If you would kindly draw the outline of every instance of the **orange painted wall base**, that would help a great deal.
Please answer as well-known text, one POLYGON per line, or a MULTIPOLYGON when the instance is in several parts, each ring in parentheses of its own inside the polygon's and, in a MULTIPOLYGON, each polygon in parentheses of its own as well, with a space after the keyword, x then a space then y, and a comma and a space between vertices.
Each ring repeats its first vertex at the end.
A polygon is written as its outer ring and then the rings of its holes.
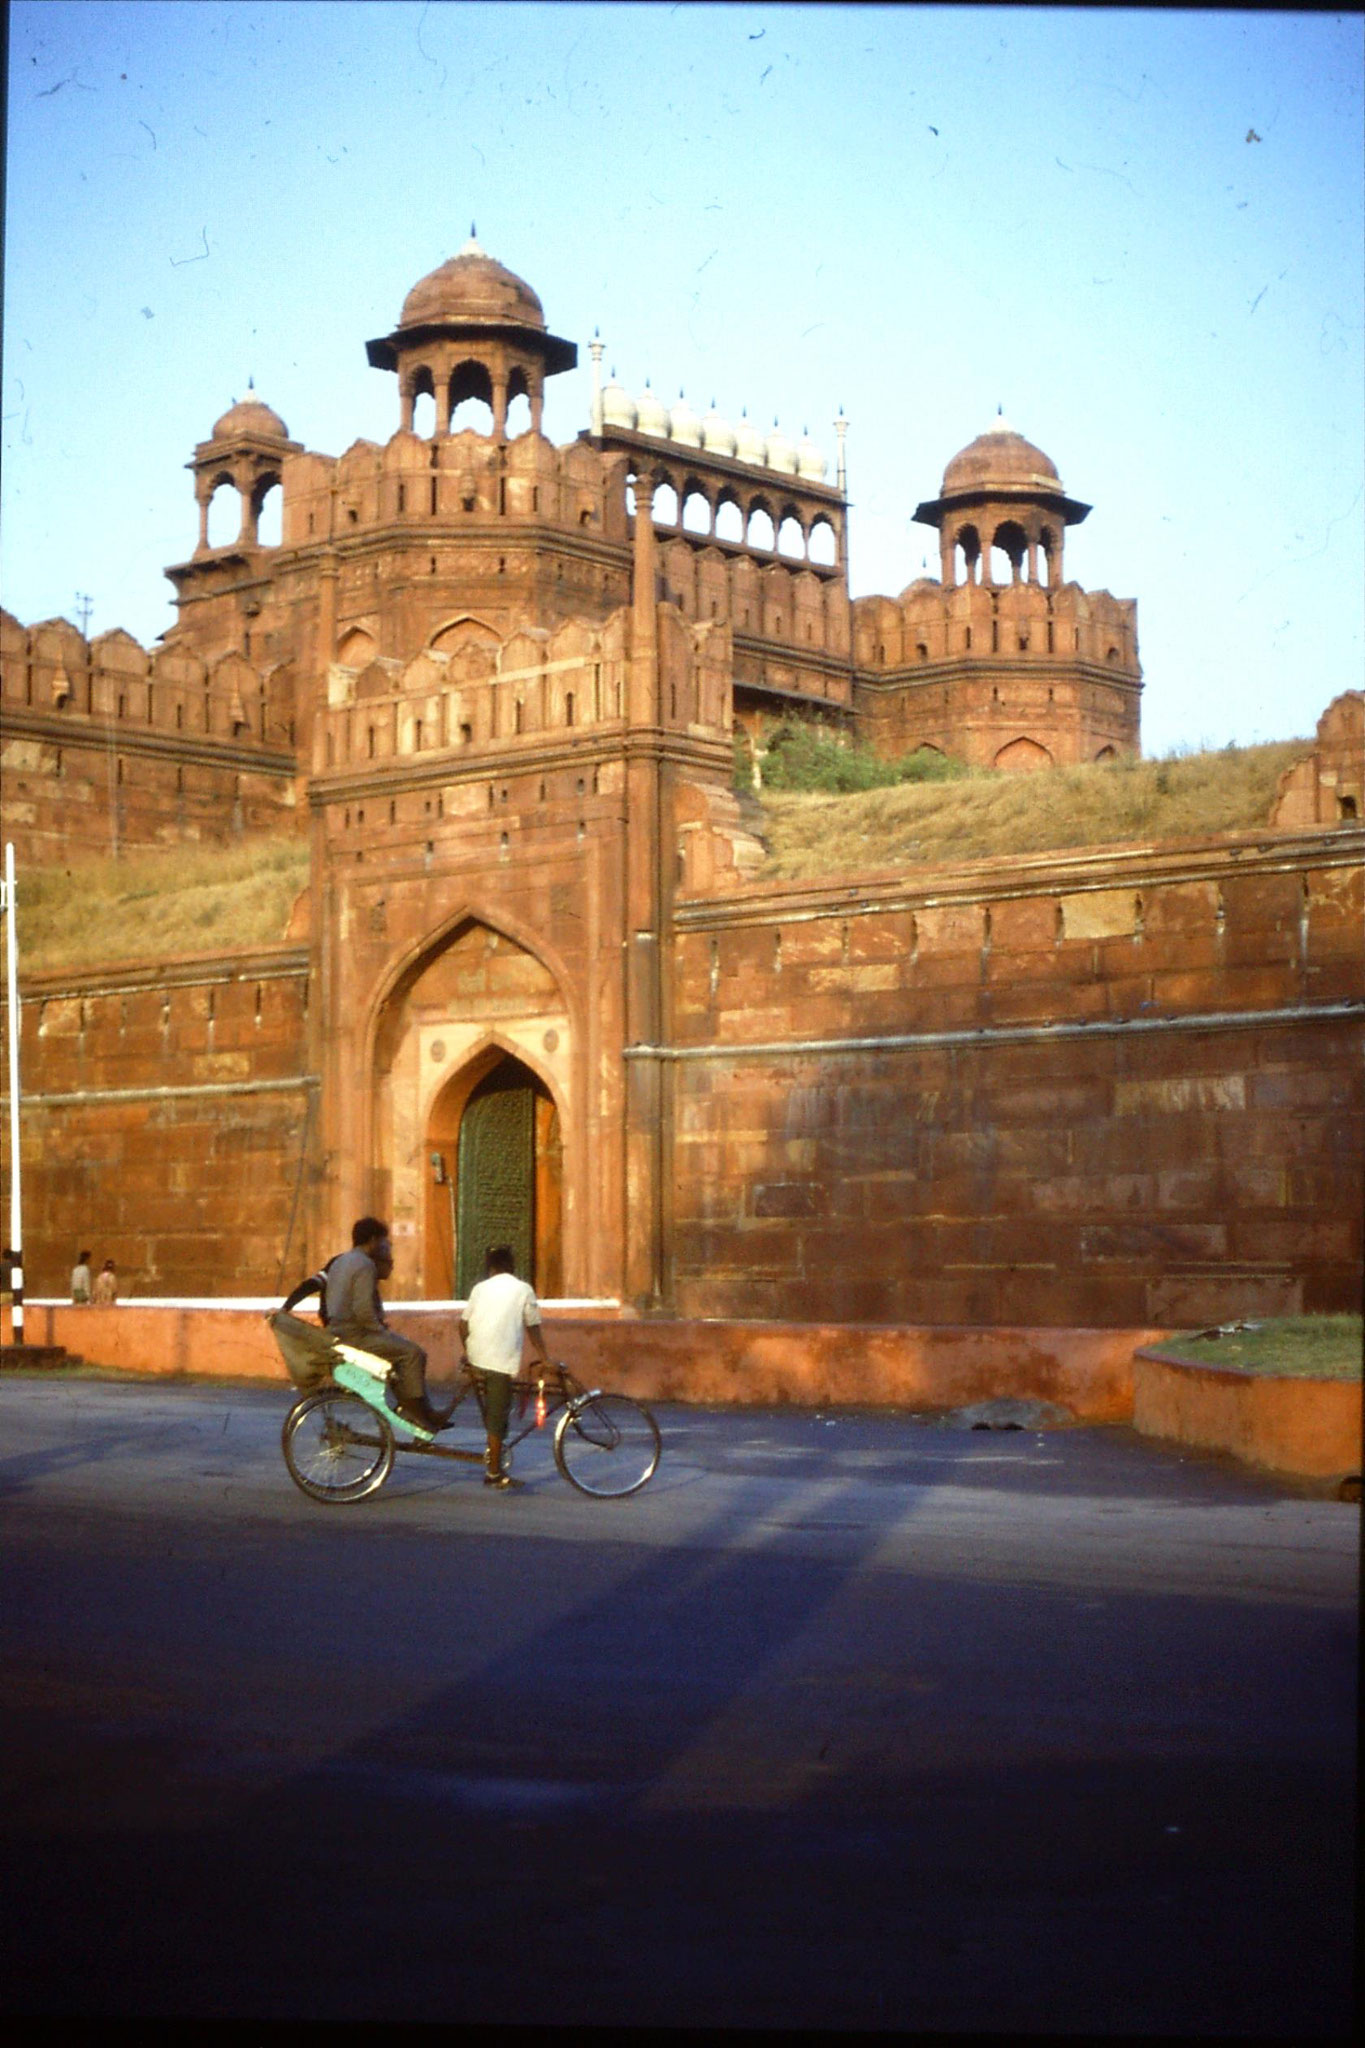
POLYGON ((1354 1381, 1269 1377, 1231 1368, 1188 1364, 1141 1349, 1134 1360, 1134 1427, 1143 1434, 1225 1452, 1275 1472, 1310 1478, 1342 1479, 1362 1472, 1362 1386, 1354 1381))
MULTIPOLYGON (((1133 1352, 1166 1333, 1150 1329, 1107 1329, 842 1326, 741 1322, 649 1322, 570 1311, 546 1318, 550 1351, 588 1384, 605 1384, 647 1399, 746 1405, 858 1405, 943 1410, 1002 1396, 1047 1400, 1089 1423, 1124 1423, 1133 1415, 1133 1352)), ((140 1374, 285 1381, 283 1365, 262 1314, 255 1309, 128 1305, 107 1309, 29 1304, 24 1323, 28 1343, 61 1345, 90 1364, 140 1374)), ((438 1388, 458 1353, 453 1311, 402 1309, 390 1308, 392 1325, 422 1343, 429 1353, 431 1378, 438 1388)))

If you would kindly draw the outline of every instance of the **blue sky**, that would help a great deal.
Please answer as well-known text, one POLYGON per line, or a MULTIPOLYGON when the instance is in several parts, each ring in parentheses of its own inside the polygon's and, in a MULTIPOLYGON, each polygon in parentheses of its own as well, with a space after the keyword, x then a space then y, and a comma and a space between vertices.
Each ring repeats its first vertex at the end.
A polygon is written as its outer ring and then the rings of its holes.
POLYGON ((1308 733, 1332 695, 1360 683, 1363 593, 1362 21, 1358 15, 885 7, 257 4, 18 2, 10 14, 0 598, 28 623, 92 599, 91 632, 121 624, 149 643, 173 620, 163 566, 189 556, 197 531, 187 459, 250 377, 300 441, 330 453, 398 426, 395 380, 367 367, 364 341, 391 330, 409 286, 459 248, 468 232, 539 291, 552 330, 580 343, 580 369, 550 383, 545 429, 562 442, 587 425, 594 326, 624 384, 815 435, 833 458, 835 411, 848 413, 853 593, 895 592, 936 561, 933 534, 910 519, 954 452, 987 427, 997 408, 1055 459, 1068 490, 1095 508, 1068 540, 1068 574, 1138 602, 1147 751, 1308 733))

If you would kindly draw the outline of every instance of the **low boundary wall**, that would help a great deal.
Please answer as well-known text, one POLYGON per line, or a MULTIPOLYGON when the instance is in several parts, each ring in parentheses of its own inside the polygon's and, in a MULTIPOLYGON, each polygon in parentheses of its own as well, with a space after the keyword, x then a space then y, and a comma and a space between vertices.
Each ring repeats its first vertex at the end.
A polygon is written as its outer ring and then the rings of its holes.
MULTIPOLYGON (((546 1343, 580 1378, 648 1398, 717 1404, 825 1406, 854 1405, 943 1410, 1003 1396, 1048 1400, 1087 1423, 1124 1423, 1132 1420, 1134 1351, 1167 1333, 1151 1329, 1109 1329, 843 1326, 725 1321, 639 1321, 595 1309, 546 1306, 546 1343)), ((30 1302, 25 1309, 25 1337, 30 1344, 59 1345, 91 1364, 133 1374, 286 1381, 284 1369, 261 1306, 138 1305, 98 1308, 30 1302)), ((437 1387, 459 1352, 454 1308, 394 1306, 388 1310, 394 1327, 425 1345, 437 1387)))
POLYGON ((1361 1473, 1363 1394, 1361 1382, 1261 1375, 1233 1367, 1185 1363, 1158 1350, 1140 1349, 1133 1363, 1133 1424, 1141 1434, 1228 1453, 1275 1472, 1309 1478, 1344 1479, 1361 1473))

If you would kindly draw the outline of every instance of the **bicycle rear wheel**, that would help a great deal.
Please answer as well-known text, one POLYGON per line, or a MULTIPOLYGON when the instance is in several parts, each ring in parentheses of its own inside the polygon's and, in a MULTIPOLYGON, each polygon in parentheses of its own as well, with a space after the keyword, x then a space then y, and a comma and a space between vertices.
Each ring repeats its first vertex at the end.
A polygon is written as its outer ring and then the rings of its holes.
POLYGON ((356 1395, 331 1386, 304 1398, 291 1409, 282 1428, 282 1449, 290 1477, 310 1499, 325 1504, 347 1504, 367 1498, 384 1484, 394 1464, 395 1436, 382 1416, 356 1395))
POLYGON ((596 1498, 619 1498, 637 1491, 647 1483, 656 1470, 661 1450, 660 1432, 650 1412, 629 1397, 616 1394, 589 1393, 569 1403, 557 1426, 552 1450, 562 1476, 577 1489, 596 1498))

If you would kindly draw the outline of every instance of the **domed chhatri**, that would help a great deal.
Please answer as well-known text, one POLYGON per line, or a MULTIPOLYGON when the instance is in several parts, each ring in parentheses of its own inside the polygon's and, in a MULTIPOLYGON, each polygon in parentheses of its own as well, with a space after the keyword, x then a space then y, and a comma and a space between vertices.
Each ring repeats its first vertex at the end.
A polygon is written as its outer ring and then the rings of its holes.
POLYGON ((228 440, 248 435, 276 440, 289 441, 288 429, 281 417, 260 399, 253 395, 244 400, 235 402, 214 424, 210 438, 214 441, 228 440))
POLYGON ((451 321, 513 323, 545 332, 546 320, 539 296, 526 282, 486 253, 472 235, 459 252, 420 280, 406 295, 398 325, 400 330, 451 321))
POLYGON ((398 373, 401 430, 413 432, 416 402, 427 395, 434 399, 434 434, 441 439, 450 429, 451 417, 466 399, 486 403, 493 416, 493 438, 506 439, 508 406, 521 395, 529 401, 532 432, 541 433, 545 379, 577 364, 577 348, 572 342, 549 333, 540 299, 530 286, 484 250, 472 234, 458 253, 419 280, 406 295, 395 331, 367 343, 367 358, 373 367, 398 373))
POLYGON ((1012 581, 1039 582, 1042 562, 1048 585, 1055 588, 1063 581, 1064 529, 1082 523, 1091 507, 1067 496, 1053 460, 999 416, 989 428, 951 458, 945 469, 939 497, 916 506, 915 520, 939 528, 943 584, 952 588, 961 566, 968 582, 992 582, 992 548, 1008 556, 1012 581))
POLYGON ((997 484, 1016 490, 1019 486, 1061 490, 1059 471, 1048 456, 999 417, 988 431, 976 438, 949 461, 943 475, 942 495, 946 497, 959 490, 988 488, 997 484))

